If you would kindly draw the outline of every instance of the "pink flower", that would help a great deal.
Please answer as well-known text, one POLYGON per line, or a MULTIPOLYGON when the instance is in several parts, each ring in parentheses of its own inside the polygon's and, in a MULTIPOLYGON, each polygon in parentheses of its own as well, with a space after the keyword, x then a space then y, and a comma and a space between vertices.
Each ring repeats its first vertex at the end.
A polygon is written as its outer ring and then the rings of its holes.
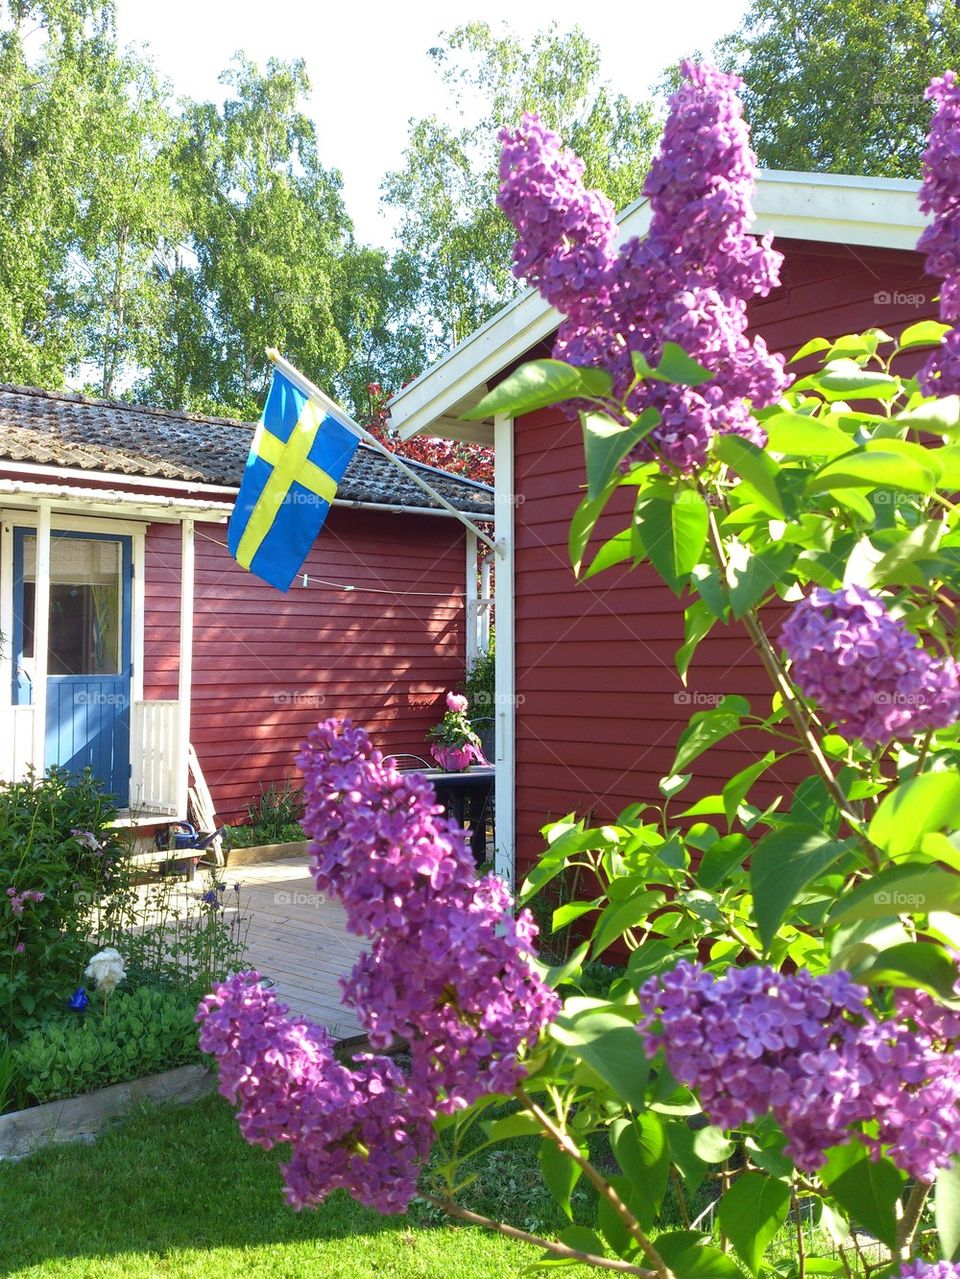
POLYGON ((449 691, 446 695, 446 704, 449 711, 453 713, 465 713, 468 708, 468 700, 466 696, 449 691))

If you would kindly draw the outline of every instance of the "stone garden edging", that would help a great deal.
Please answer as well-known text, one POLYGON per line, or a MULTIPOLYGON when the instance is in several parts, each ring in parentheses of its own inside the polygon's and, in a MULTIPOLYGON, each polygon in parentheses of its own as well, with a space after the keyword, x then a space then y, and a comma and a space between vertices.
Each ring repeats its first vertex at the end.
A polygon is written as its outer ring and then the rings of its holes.
POLYGON ((216 1088, 216 1076, 201 1065, 193 1064, 110 1086, 78 1097, 46 1103, 22 1110, 0 1115, 0 1159, 20 1158, 48 1144, 90 1140, 112 1121, 123 1116, 142 1102, 183 1104, 201 1098, 216 1088))

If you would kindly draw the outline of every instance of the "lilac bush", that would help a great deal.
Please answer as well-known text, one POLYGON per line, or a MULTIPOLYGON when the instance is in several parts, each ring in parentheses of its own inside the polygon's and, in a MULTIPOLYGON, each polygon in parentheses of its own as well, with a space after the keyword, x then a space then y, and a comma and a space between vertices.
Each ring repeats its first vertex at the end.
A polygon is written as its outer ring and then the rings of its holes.
MULTIPOLYGON (((829 1207, 843 1274, 861 1273, 863 1235, 879 1240, 904 1279, 954 1279, 955 1264, 917 1260, 960 1239, 960 1203, 952 1187, 960 1157, 960 888, 960 680, 957 669, 960 524, 957 404, 927 400, 895 362, 903 350, 934 349, 922 383, 934 395, 954 387, 954 335, 923 321, 894 339, 879 329, 809 342, 800 354, 824 366, 791 384, 782 357, 748 334, 747 302, 776 288, 781 255, 750 233, 756 167, 733 76, 686 64, 647 183, 649 234, 619 248, 613 207, 583 184, 583 165, 533 115, 503 135, 500 204, 519 232, 514 268, 563 313, 553 360, 514 370, 470 412, 475 418, 569 401, 584 423, 587 490, 571 528, 571 559, 578 576, 607 499, 626 486, 630 521, 597 549, 588 572, 647 559, 684 604, 677 675, 692 681, 697 644, 715 627, 730 627, 704 671, 735 686, 744 668, 736 627, 758 652, 743 696, 693 684, 673 701, 696 708, 656 781, 620 814, 557 820, 517 899, 495 876, 476 877, 464 833, 444 817, 423 777, 396 772, 359 728, 330 721, 316 727, 300 756, 315 884, 341 902, 349 929, 369 943, 343 987, 374 1051, 349 1066, 336 1060, 327 1033, 289 1015, 251 976, 233 978, 203 1003, 201 1034, 251 1141, 289 1143, 288 1198, 302 1207, 341 1187, 383 1211, 403 1211, 417 1189, 446 1211, 539 1247, 551 1257, 651 1279, 735 1273, 731 1249, 751 1275, 764 1274, 773 1241, 796 1238, 796 1276, 836 1271, 837 1257, 807 1258, 801 1223, 807 1207, 829 1207), (462 1208, 473 1159, 505 1136, 530 1138, 547 1188, 572 1225, 550 1239, 462 1208), (537 930, 525 903, 538 901, 560 942, 550 970, 533 960, 537 930), (696 1197, 707 1176, 718 1188, 714 1242, 700 1238, 696 1197), (771 605, 798 598, 776 643, 767 633, 771 605), (597 1193, 584 1221, 571 1193, 583 1178, 597 1193), (657 1219, 670 1186, 684 1229, 657 1219), (722 742, 736 773, 699 761, 722 742), (698 770, 707 784, 686 809, 679 797, 698 770), (399 1072, 384 1054, 403 1042, 410 1068, 399 1072), (768 699, 751 683, 761 670, 771 679, 768 699)), ((960 316, 960 90, 949 73, 930 88, 937 112, 924 167, 923 207, 935 217, 920 245, 943 278, 942 317, 960 316)))

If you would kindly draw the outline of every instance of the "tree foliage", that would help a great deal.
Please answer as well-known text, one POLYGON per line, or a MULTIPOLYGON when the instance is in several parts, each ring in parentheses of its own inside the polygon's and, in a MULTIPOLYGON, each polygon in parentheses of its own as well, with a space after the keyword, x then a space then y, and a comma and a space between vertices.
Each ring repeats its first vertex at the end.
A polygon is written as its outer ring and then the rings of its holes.
POLYGON ((719 43, 716 54, 721 65, 739 71, 745 82, 743 98, 760 162, 769 168, 907 177, 917 177, 931 111, 923 93, 931 78, 956 65, 960 51, 960 12, 950 0, 882 0, 870 6, 855 0, 753 0, 739 30, 719 43))
POLYGON ((518 289, 510 273, 512 235, 496 204, 498 128, 517 124, 524 111, 536 111, 549 126, 561 131, 585 162, 588 185, 601 187, 619 208, 638 196, 656 133, 650 105, 613 94, 600 78, 600 51, 579 28, 563 34, 554 25, 535 35, 528 45, 510 33, 496 34, 486 22, 472 22, 446 35, 444 44, 429 51, 440 75, 457 102, 474 104, 474 111, 458 129, 432 117, 412 122, 403 168, 386 176, 383 188, 385 201, 399 213, 399 238, 420 269, 420 286, 417 297, 431 355, 455 345, 486 320, 518 289))

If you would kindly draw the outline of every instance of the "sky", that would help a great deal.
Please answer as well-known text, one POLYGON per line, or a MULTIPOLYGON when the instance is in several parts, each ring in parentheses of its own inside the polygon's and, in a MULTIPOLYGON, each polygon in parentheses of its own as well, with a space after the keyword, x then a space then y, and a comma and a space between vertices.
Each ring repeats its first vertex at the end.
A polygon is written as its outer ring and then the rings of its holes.
POLYGON ((455 112, 428 56, 440 32, 479 18, 496 27, 506 21, 519 34, 529 34, 555 20, 563 30, 579 24, 601 48, 604 76, 619 92, 641 98, 668 64, 695 50, 707 51, 718 37, 737 27, 747 0, 628 0, 624 5, 590 7, 576 0, 512 0, 512 4, 457 0, 369 0, 332 4, 314 0, 117 0, 118 30, 122 42, 145 47, 176 94, 209 100, 223 94, 217 78, 238 50, 262 65, 270 57, 305 59, 313 88, 309 111, 317 123, 321 162, 342 171, 345 203, 360 241, 389 245, 394 227, 379 205, 379 185, 386 171, 400 167, 410 119, 433 113, 455 119, 455 112))

